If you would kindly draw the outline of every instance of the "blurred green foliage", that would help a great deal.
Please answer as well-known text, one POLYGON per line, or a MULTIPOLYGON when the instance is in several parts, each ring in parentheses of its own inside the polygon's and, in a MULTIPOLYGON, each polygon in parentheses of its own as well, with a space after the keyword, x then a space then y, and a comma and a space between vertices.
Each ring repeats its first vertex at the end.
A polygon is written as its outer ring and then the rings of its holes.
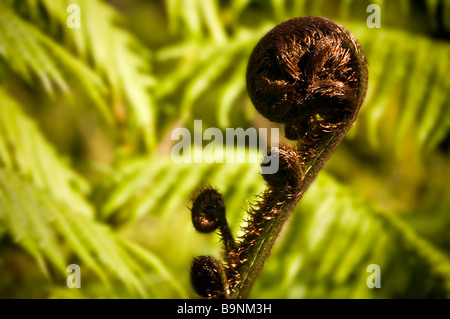
POLYGON ((217 236, 195 234, 187 207, 192 191, 204 182, 217 186, 224 194, 229 222, 237 234, 249 203, 264 186, 257 164, 174 164, 170 156, 172 130, 177 127, 193 128, 193 119, 201 119, 204 127, 273 127, 255 112, 246 94, 245 75, 247 60, 256 42, 272 27, 288 18, 309 15, 329 17, 348 28, 359 39, 369 62, 369 92, 356 124, 299 204, 273 250, 250 296, 254 298, 417 298, 450 297, 450 75, 450 0, 357 1, 353 0, 168 0, 164 1, 36 0, 0 0, 0 298, 181 298, 195 297, 189 282, 189 264, 194 255, 221 255, 217 236), (82 289, 66 288, 67 265, 74 263, 81 265, 82 289), (381 28, 368 29, 366 8, 371 2, 381 6, 381 28), (80 6, 81 29, 67 28, 68 6, 74 2, 80 6), (381 267, 381 288, 368 289, 366 282, 370 263, 381 267))

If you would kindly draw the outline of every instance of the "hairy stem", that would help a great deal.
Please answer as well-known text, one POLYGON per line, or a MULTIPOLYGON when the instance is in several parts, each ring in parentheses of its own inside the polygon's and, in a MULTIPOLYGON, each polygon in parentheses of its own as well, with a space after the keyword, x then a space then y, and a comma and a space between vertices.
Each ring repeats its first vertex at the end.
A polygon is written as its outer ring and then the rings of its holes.
MULTIPOLYGON (((299 201, 314 179, 343 139, 351 125, 346 125, 337 131, 332 133, 314 150, 315 156, 311 156, 308 161, 300 166, 302 172, 300 181, 298 185, 287 194, 285 188, 280 189, 269 185, 263 196, 263 202, 257 204, 250 213, 253 219, 257 216, 273 216, 273 218, 261 218, 264 224, 259 226, 263 231, 256 237, 256 241, 246 246, 248 239, 244 237, 241 244, 240 249, 243 253, 239 257, 240 260, 246 260, 238 270, 240 281, 231 294, 231 298, 247 298, 255 281, 263 267, 265 262, 269 256, 272 248, 284 225, 290 216, 299 201)), ((298 156, 299 161, 305 154, 301 152, 295 152, 293 156, 298 156)), ((311 149, 307 151, 310 153, 311 149)))

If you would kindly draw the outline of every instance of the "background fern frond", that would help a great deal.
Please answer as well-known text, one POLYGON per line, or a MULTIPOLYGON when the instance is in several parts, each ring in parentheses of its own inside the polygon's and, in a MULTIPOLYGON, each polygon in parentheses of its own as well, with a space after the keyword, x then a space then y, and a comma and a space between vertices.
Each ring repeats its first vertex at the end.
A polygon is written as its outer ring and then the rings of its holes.
MULTIPOLYGON (((171 214, 181 208, 186 208, 193 192, 202 185, 210 184, 219 188, 226 198, 227 204, 227 211, 230 219, 237 227, 245 205, 244 198, 249 199, 261 189, 261 179, 258 167, 254 164, 220 164, 216 162, 225 162, 225 157, 220 160, 216 158, 211 164, 205 163, 194 164, 186 163, 174 164, 172 157, 167 156, 163 157, 155 157, 129 160, 128 164, 124 162, 122 166, 105 179, 103 189, 98 191, 103 194, 108 194, 103 200, 101 216, 106 219, 116 218, 118 222, 132 223, 148 214, 170 219, 171 214), (240 177, 238 182, 232 184, 233 176, 240 177), (124 211, 129 215, 123 216, 124 211)), ((249 151, 248 158, 259 158, 255 151, 249 151)), ((192 154, 201 149, 193 149, 192 154)), ((244 148, 239 152, 246 152, 244 148)))
POLYGON ((373 61, 369 67, 371 79, 368 95, 362 113, 367 125, 367 136, 372 147, 379 148, 381 143, 389 147, 398 154, 402 152, 403 146, 407 143, 415 145, 418 156, 424 157, 443 140, 432 139, 437 134, 443 138, 448 134, 448 126, 444 124, 448 121, 448 112, 450 100, 449 79, 443 70, 447 69, 450 57, 450 45, 445 42, 414 35, 401 31, 381 29, 374 34, 369 34, 366 29, 361 28, 360 38, 363 45, 369 61, 373 61), (382 130, 384 135, 379 134, 382 130))
POLYGON ((2 41, 3 48, 0 52, 4 61, 10 68, 16 72, 31 84, 34 80, 33 76, 37 77, 48 94, 55 95, 54 84, 64 93, 70 95, 70 91, 68 82, 68 78, 75 80, 76 84, 83 89, 92 100, 102 113, 106 119, 111 120, 111 114, 107 109, 104 99, 104 87, 102 79, 63 48, 44 34, 37 28, 21 18, 14 12, 4 4, 0 3, 1 8, 0 19, 0 38, 2 41))
MULTIPOLYGON (((35 57, 31 56, 29 60, 21 61, 21 55, 13 52, 7 56, 11 60, 11 66, 18 65, 15 69, 20 72, 23 76, 28 77, 25 66, 32 67, 45 66, 45 68, 35 70, 50 93, 53 92, 50 80, 55 81, 67 94, 69 90, 66 78, 75 79, 77 84, 88 94, 99 107, 108 120, 112 123, 113 117, 120 124, 126 121, 129 129, 137 129, 132 138, 144 141, 148 151, 152 151, 156 143, 156 120, 157 114, 153 99, 153 89, 156 79, 151 73, 151 66, 152 62, 150 52, 134 37, 119 25, 120 17, 114 8, 100 0, 90 1, 28 1, 25 6, 33 13, 44 8, 52 18, 50 25, 40 30, 31 26, 5 6, 5 10, 10 13, 4 20, 5 31, 14 26, 7 18, 11 15, 18 27, 15 38, 16 43, 28 38, 23 36, 24 32, 36 34, 37 39, 28 36, 39 54, 35 57), (80 15, 82 27, 71 29, 66 26, 69 14, 66 8, 71 4, 78 4, 83 11, 80 15), (54 29, 63 30, 65 41, 73 45, 73 50, 62 50, 48 37, 41 32, 57 33, 54 29), (48 51, 56 53, 57 60, 62 60, 61 65, 55 65, 53 58, 48 51), (68 69, 69 74, 65 75, 59 73, 59 69, 68 69), (106 83, 111 90, 106 97, 106 83), (107 107, 107 99, 111 99, 112 105, 107 107), (12 57, 17 57, 20 61, 15 61, 12 57), (42 61, 36 60, 42 55, 42 61), (132 116, 127 116, 128 111, 132 116), (92 69, 97 72, 93 74, 92 69)), ((23 51, 30 52, 29 47, 22 47, 23 51)), ((10 32, 4 32, 6 37, 10 32)), ((6 46, 12 50, 13 46, 6 46)))
MULTIPOLYGON (((55 200, 50 196, 25 181, 15 174, 1 168, 0 173, 0 215, 2 223, 6 223, 6 228, 15 243, 23 248, 35 259, 42 270, 48 274, 47 267, 47 261, 54 265, 63 276, 70 260, 60 252, 60 238, 68 244, 79 260, 97 275, 105 285, 110 286, 110 274, 123 283, 130 293, 143 297, 148 297, 151 290, 156 290, 153 286, 154 282, 145 280, 149 273, 155 270, 162 274, 164 280, 176 290, 183 292, 176 284, 167 269, 157 257, 131 243, 119 238, 106 226, 85 217, 55 200)), ((69 258, 75 260, 73 256, 69 258)))
POLYGON ((223 23, 219 13, 219 1, 214 0, 210 1, 202 1, 194 0, 189 3, 177 0, 167 0, 166 5, 169 21, 169 29, 173 32, 182 32, 188 37, 199 39, 209 34, 214 42, 219 43, 224 43, 227 37, 223 23))
MULTIPOLYGON (((65 28, 67 36, 75 41, 76 32, 81 31, 83 35, 83 40, 78 40, 79 51, 83 52, 82 48, 87 47, 95 66, 106 78, 112 89, 112 106, 119 121, 126 119, 132 119, 129 128, 136 127, 148 150, 153 150, 156 142, 156 111, 152 96, 155 79, 151 73, 151 58, 149 50, 143 47, 136 38, 120 27, 119 23, 120 17, 112 7, 100 1, 78 1, 79 6, 83 9, 82 22, 85 27, 75 31, 65 28), (123 115, 124 112, 130 112, 132 116, 123 115)), ((64 25, 67 21, 63 19, 60 23, 64 25)))
POLYGON ((22 111, 17 101, 0 89, 0 99, 2 103, 0 115, 0 162, 1 166, 10 170, 18 172, 27 178, 37 187, 49 192, 52 196, 61 201, 70 202, 73 208, 78 212, 92 217, 93 213, 93 209, 85 197, 90 190, 90 186, 85 179, 71 169, 67 162, 67 160, 60 156, 53 147, 42 134, 34 121, 22 111))

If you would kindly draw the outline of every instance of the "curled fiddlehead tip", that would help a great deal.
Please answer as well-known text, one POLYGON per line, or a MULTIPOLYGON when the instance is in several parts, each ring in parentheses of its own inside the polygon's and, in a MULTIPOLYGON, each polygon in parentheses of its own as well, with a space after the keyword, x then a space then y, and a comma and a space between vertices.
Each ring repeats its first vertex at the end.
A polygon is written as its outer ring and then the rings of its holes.
POLYGON ((208 186, 201 189, 193 198, 191 205, 191 211, 192 223, 197 231, 203 233, 209 233, 214 231, 218 228, 225 222, 225 206, 223 197, 218 190, 208 186))
POLYGON ((366 63, 366 59, 357 40, 343 27, 328 19, 319 17, 302 17, 288 20, 276 26, 261 39, 252 52, 247 69, 247 87, 250 98, 255 107, 263 116, 272 121, 286 124, 285 129, 286 137, 293 140, 303 137, 302 133, 306 132, 311 122, 318 121, 325 127, 354 121, 365 96, 368 76, 366 63))
POLYGON ((226 249, 228 251, 234 248, 236 244, 226 219, 226 215, 224 199, 221 193, 216 189, 210 186, 205 186, 196 191, 191 202, 191 216, 194 227, 199 233, 210 233, 218 229, 220 230, 220 233, 226 249))
POLYGON ((222 266, 217 260, 209 256, 200 256, 193 259, 191 267, 191 283, 196 293, 201 297, 213 299, 221 299, 226 297, 226 277, 222 266))

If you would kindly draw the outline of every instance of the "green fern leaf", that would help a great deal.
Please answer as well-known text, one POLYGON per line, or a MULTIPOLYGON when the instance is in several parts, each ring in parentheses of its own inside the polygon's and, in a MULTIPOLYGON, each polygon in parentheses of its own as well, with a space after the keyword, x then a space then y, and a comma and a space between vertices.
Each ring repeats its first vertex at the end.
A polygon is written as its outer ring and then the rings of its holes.
POLYGON ((111 121, 111 115, 106 106, 104 99, 104 88, 102 80, 86 66, 58 44, 47 36, 34 26, 22 19, 12 11, 9 7, 0 2, 0 38, 2 42, 1 56, 10 68, 16 72, 29 82, 33 80, 31 75, 36 75, 49 95, 54 95, 54 84, 64 93, 70 96, 70 91, 67 79, 70 78, 84 90, 103 114, 107 120, 111 121))
MULTIPOLYGON (((240 218, 245 210, 245 198, 250 199, 261 187, 261 180, 257 164, 240 164, 235 166, 231 164, 217 164, 221 161, 224 162, 224 158, 216 158, 210 163, 186 164, 175 164, 170 156, 160 158, 150 158, 132 162, 114 171, 108 178, 110 182, 104 182, 106 189, 102 192, 109 194, 104 202, 102 212, 103 218, 111 218, 122 210, 127 212, 126 221, 130 224, 148 214, 156 216, 170 216, 180 207, 186 208, 186 204, 189 200, 191 195, 200 185, 209 184, 217 186, 223 193, 226 198, 230 219, 236 221, 233 225, 238 226, 240 218), (233 176, 239 177, 240 183, 233 183, 233 176)), ((256 156, 251 151, 249 156, 256 156)))
POLYGON ((16 101, 8 95, 2 90, 0 90, 0 98, 2 102, 2 111, 0 114, 0 164, 4 167, 19 172, 33 182, 33 184, 40 188, 50 192, 57 199, 63 201, 70 202, 78 212, 88 216, 93 216, 92 208, 83 197, 89 192, 89 186, 85 180, 72 170, 56 152, 52 145, 43 137, 35 122, 26 115, 20 108, 16 101))
POLYGON ((2 223, 6 224, 7 231, 16 243, 31 255, 37 262, 44 272, 48 273, 46 264, 47 260, 56 267, 63 275, 68 261, 62 254, 59 239, 63 239, 86 266, 96 273, 105 285, 111 289, 110 278, 115 278, 121 281, 130 293, 143 297, 149 297, 149 292, 152 288, 152 282, 144 280, 149 272, 161 273, 162 279, 172 287, 176 293, 182 293, 182 289, 177 285, 164 265, 157 257, 129 242, 119 238, 106 226, 80 215, 28 183, 14 173, 0 168, 0 216, 2 223))

